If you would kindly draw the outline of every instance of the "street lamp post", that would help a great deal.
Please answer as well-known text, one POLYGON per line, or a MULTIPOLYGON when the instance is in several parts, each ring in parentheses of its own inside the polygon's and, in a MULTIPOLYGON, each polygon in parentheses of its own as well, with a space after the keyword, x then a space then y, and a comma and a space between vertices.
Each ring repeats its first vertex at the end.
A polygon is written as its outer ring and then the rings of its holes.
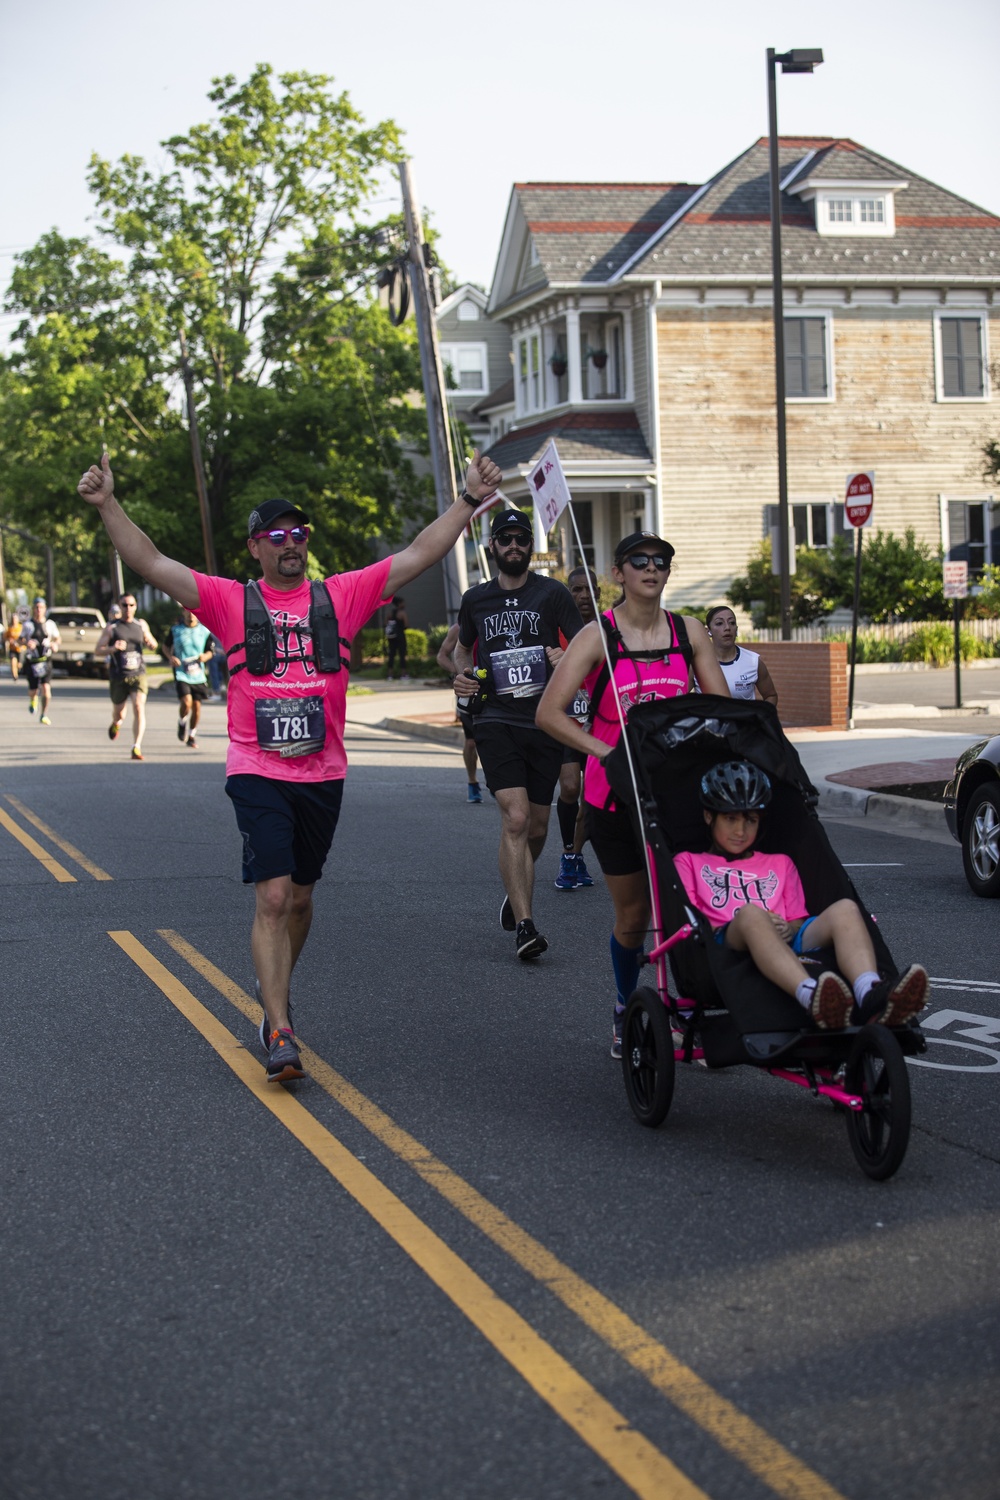
POLYGON ((790 536, 787 475, 787 464, 785 367, 780 203, 776 83, 776 65, 780 64, 783 73, 810 73, 823 62, 822 49, 796 49, 780 54, 768 47, 767 52, 769 142, 769 171, 775 365, 779 503, 779 562, 782 640, 791 640, 790 536))

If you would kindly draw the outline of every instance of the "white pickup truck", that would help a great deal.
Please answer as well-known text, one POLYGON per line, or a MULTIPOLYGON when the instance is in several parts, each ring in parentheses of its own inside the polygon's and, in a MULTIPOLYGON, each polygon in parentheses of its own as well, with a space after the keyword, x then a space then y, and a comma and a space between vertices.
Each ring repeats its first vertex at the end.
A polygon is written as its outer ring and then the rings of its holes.
POLYGON ((96 644, 107 623, 103 614, 99 609, 81 606, 55 606, 47 611, 47 618, 53 621, 60 633, 61 645, 59 650, 53 654, 53 664, 63 666, 69 675, 108 676, 106 652, 97 653, 96 644))

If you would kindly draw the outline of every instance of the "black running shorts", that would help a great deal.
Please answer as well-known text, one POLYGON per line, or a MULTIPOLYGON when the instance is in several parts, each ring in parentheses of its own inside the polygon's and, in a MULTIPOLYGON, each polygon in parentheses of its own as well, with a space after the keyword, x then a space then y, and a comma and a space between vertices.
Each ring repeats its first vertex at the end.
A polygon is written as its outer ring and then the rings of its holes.
POLYGON ((207 683, 199 684, 190 684, 175 678, 175 686, 177 691, 178 699, 182 700, 188 697, 200 701, 206 701, 210 695, 211 689, 207 683))
POLYGON ((234 806, 238 827, 243 838, 243 882, 253 883, 289 874, 295 885, 310 886, 320 879, 334 836, 340 812, 344 783, 342 779, 318 782, 292 783, 252 774, 240 774, 228 776, 225 789, 234 806))
POLYGON ((621 876, 645 871, 645 860, 641 845, 635 833, 629 813, 625 810, 607 811, 584 801, 584 827, 605 876, 621 876))
POLYGON ((494 795, 504 789, 525 788, 530 803, 547 807, 551 804, 562 761, 562 746, 534 726, 521 726, 480 719, 475 721, 474 738, 488 788, 494 795))

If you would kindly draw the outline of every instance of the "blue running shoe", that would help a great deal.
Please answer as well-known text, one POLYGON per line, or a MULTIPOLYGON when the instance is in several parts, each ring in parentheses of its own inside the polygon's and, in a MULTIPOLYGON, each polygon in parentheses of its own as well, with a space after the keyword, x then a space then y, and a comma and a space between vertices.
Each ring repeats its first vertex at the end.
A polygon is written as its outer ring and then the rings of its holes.
POLYGON ((576 883, 577 887, 588 887, 593 886, 594 882, 593 878, 588 871, 582 854, 573 855, 575 869, 576 883))
POLYGON ((574 890, 579 882, 577 874, 576 857, 571 853, 565 853, 561 855, 559 873, 554 883, 556 890, 574 890))
POLYGON ((482 804, 482 793, 478 783, 469 783, 467 801, 471 804, 482 804))

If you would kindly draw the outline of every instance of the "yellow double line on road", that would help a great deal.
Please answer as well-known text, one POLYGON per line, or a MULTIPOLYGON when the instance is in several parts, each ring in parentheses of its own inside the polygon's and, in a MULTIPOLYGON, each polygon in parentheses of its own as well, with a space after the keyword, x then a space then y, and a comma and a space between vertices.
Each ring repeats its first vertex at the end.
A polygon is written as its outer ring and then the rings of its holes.
MULTIPOLYGON (((95 880, 111 881, 112 877, 93 862, 73 845, 59 835, 13 795, 4 794, 4 799, 29 823, 95 880)), ((77 877, 69 871, 16 822, 4 809, 0 807, 0 824, 60 883, 76 883, 77 877)))
MULTIPOLYGON (((693 1500, 704 1493, 647 1440, 508 1306, 440 1239, 287 1092, 267 1085, 262 1070, 237 1040, 152 953, 127 931, 110 935, 208 1041, 261 1102, 268 1107, 459 1308, 526 1381, 637 1495, 664 1500, 693 1500)), ((310 1049, 300 1048, 312 1080, 563 1304, 730 1455, 784 1500, 842 1500, 838 1492, 661 1345, 611 1301, 572 1270, 393 1121, 310 1049)), ((162 929, 158 935, 256 1026, 261 1009, 241 987, 177 933, 162 929)))

